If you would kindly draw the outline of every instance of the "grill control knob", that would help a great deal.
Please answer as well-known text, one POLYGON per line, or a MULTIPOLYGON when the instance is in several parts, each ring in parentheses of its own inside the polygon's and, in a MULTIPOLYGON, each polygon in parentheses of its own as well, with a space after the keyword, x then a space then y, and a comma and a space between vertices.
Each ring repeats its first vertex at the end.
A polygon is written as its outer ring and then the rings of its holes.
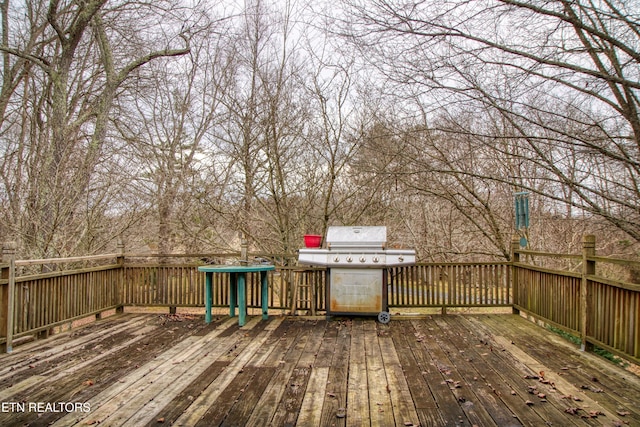
POLYGON ((348 262, 352 262, 353 260, 354 259, 350 256, 347 256, 346 261, 348 262))
POLYGON ((404 261, 404 257, 403 256, 399 256, 398 259, 399 262, 403 262, 404 261))
POLYGON ((333 260, 335 261, 333 262, 339 262, 340 260, 339 256, 335 256, 333 260))
POLYGON ((366 260, 365 256, 361 256, 359 259, 359 260, 361 263, 365 263, 366 261, 366 260))
POLYGON ((376 256, 375 255, 372 259, 372 260, 374 263, 378 263, 379 262, 379 258, 376 256))

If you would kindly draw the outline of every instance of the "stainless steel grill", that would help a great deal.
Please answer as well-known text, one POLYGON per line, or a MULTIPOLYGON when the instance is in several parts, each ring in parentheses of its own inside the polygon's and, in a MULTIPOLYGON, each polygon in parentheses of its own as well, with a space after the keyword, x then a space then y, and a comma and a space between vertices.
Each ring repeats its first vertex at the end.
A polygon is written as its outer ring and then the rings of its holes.
POLYGON ((380 322, 387 323, 390 318, 388 311, 386 271, 384 267, 415 264, 415 251, 410 249, 386 249, 387 232, 384 226, 335 226, 328 229, 325 241, 327 248, 304 248, 299 250, 299 264, 325 266, 329 268, 326 298, 327 316, 348 314, 367 315, 377 315, 380 322))

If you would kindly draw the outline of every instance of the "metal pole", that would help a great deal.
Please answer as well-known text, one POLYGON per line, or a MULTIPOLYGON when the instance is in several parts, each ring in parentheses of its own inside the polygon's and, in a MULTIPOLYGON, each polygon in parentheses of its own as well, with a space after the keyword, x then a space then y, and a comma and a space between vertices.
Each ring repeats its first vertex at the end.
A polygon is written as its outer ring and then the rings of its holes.
POLYGON ((588 290, 588 275, 594 275, 596 268, 595 261, 591 261, 587 258, 595 256, 596 239, 594 235, 585 235, 583 238, 583 247, 582 251, 583 261, 582 276, 580 292, 580 327, 581 351, 592 350, 593 345, 587 342, 587 338, 590 332, 589 327, 589 322, 590 296, 588 290))
POLYGON ((121 238, 118 238, 116 246, 117 247, 116 252, 117 253, 116 262, 119 267, 119 278, 116 291, 117 305, 116 309, 116 313, 124 313, 125 295, 125 282, 126 278, 125 273, 125 247, 123 242, 121 238))
POLYGON ((519 308, 520 304, 519 295, 519 285, 518 268, 519 268, 516 264, 520 262, 520 240, 517 234, 512 237, 511 251, 512 255, 511 264, 511 283, 512 309, 512 314, 519 314, 520 312, 519 308))
POLYGON ((242 233, 241 236, 241 245, 240 264, 243 265, 248 265, 248 244, 247 239, 244 233, 242 233))
POLYGON ((13 330, 13 326, 15 302, 15 256, 17 245, 15 242, 6 242, 3 247, 2 254, 2 263, 9 263, 8 280, 7 313, 7 320, 6 325, 7 329, 6 334, 6 353, 12 353, 13 330))

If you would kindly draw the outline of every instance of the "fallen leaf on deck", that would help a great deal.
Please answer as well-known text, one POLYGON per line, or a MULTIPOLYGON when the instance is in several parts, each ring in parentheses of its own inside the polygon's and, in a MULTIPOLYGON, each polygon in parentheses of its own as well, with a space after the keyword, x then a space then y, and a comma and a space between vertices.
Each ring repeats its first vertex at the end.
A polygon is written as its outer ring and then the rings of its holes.
POLYGON ((157 421, 157 423, 163 423, 165 422, 165 418, 158 418, 157 421))
POLYGON ((578 397, 570 395, 564 395, 559 398, 564 399, 570 399, 576 401, 582 401, 582 399, 578 397))
POLYGON ((90 386, 94 385, 94 384, 93 380, 88 380, 84 382, 83 381, 83 385, 90 386))
POLYGON ((631 412, 627 411, 618 410, 617 413, 618 415, 623 416, 630 415, 630 413, 631 412))
POLYGON ((566 408, 564 412, 569 414, 576 415, 580 409, 580 408, 575 407, 566 408))
POLYGON ((602 393, 603 391, 602 389, 593 387, 586 385, 581 385, 580 388, 584 390, 588 390, 593 392, 596 393, 602 393))

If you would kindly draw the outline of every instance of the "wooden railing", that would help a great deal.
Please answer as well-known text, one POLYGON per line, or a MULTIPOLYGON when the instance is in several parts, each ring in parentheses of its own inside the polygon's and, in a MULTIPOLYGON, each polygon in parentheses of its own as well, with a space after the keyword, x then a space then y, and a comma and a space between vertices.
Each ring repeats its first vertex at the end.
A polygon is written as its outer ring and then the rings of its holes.
MULTIPOLYGON (((205 274, 197 272, 197 266, 203 264, 175 264, 157 263, 139 264, 125 264, 121 304, 128 306, 204 307, 204 286, 205 274)), ((293 288, 296 284, 308 284, 314 287, 313 295, 315 299, 315 308, 320 311, 324 310, 325 269, 278 266, 276 270, 268 272, 269 289, 268 296, 269 300, 268 305, 270 309, 290 310, 292 306, 293 288)), ((215 274, 213 280, 212 307, 229 307, 229 274, 215 274)), ((247 278, 247 306, 253 308, 261 308, 261 296, 259 292, 259 273, 248 273, 247 278)), ((309 309, 311 304, 307 303, 296 307, 302 310, 309 309)))
MULTIPOLYGON (((440 308, 443 312, 452 307, 513 307, 514 311, 522 311, 581 337, 585 350, 595 345, 636 361, 640 361, 640 285, 607 279, 596 274, 596 263, 630 263, 640 267, 640 263, 596 257, 594 240, 585 238, 585 247, 581 255, 552 254, 522 250, 515 241, 513 248, 513 262, 479 263, 422 263, 412 266, 394 267, 386 269, 389 308, 418 307, 440 308), (580 271, 561 271, 543 266, 535 261, 547 257, 565 257, 580 266, 580 271)), ((51 328, 77 319, 128 306, 204 307, 204 274, 196 271, 203 259, 223 262, 226 255, 181 255, 177 258, 127 254, 120 248, 118 253, 98 256, 24 261, 15 259, 15 248, 5 245, 0 272, 0 348, 11 351, 13 339, 29 335, 46 335, 51 328), (46 272, 15 275, 17 269, 24 270, 38 265, 47 267, 46 272)), ((276 270, 269 273, 269 309, 290 312, 292 308, 321 312, 325 310, 326 269, 320 268, 306 268, 277 265, 276 270)), ((213 306, 228 307, 228 275, 214 275, 213 306)), ((248 275, 248 306, 259 309, 261 305, 257 275, 248 275)))
POLYGON ((447 307, 495 307, 512 306, 510 272, 510 263, 425 263, 412 266, 394 267, 387 269, 388 293, 388 302, 390 307, 440 307, 445 313, 447 307))
POLYGON ((516 240, 513 245, 513 306, 515 310, 522 310, 554 326, 580 337, 583 350, 596 346, 635 362, 640 362, 640 285, 619 280, 606 279, 596 272, 596 265, 613 264, 623 265, 627 268, 640 268, 640 262, 595 256, 595 236, 584 236, 582 255, 571 255, 521 250, 516 240), (562 258, 575 260, 580 272, 558 271, 536 265, 536 261, 542 258, 562 258))
POLYGON ((12 351, 12 339, 28 335, 47 337, 51 328, 93 315, 99 316, 105 310, 121 308, 120 284, 122 283, 122 257, 115 254, 69 258, 34 260, 15 260, 15 245, 4 245, 0 279, 0 345, 7 351, 12 351), (78 263, 82 264, 102 262, 102 265, 55 271, 57 265, 78 263), (36 274, 16 275, 16 268, 27 268, 38 265, 43 270, 55 270, 36 274), (104 261, 116 261, 105 265, 104 261))

